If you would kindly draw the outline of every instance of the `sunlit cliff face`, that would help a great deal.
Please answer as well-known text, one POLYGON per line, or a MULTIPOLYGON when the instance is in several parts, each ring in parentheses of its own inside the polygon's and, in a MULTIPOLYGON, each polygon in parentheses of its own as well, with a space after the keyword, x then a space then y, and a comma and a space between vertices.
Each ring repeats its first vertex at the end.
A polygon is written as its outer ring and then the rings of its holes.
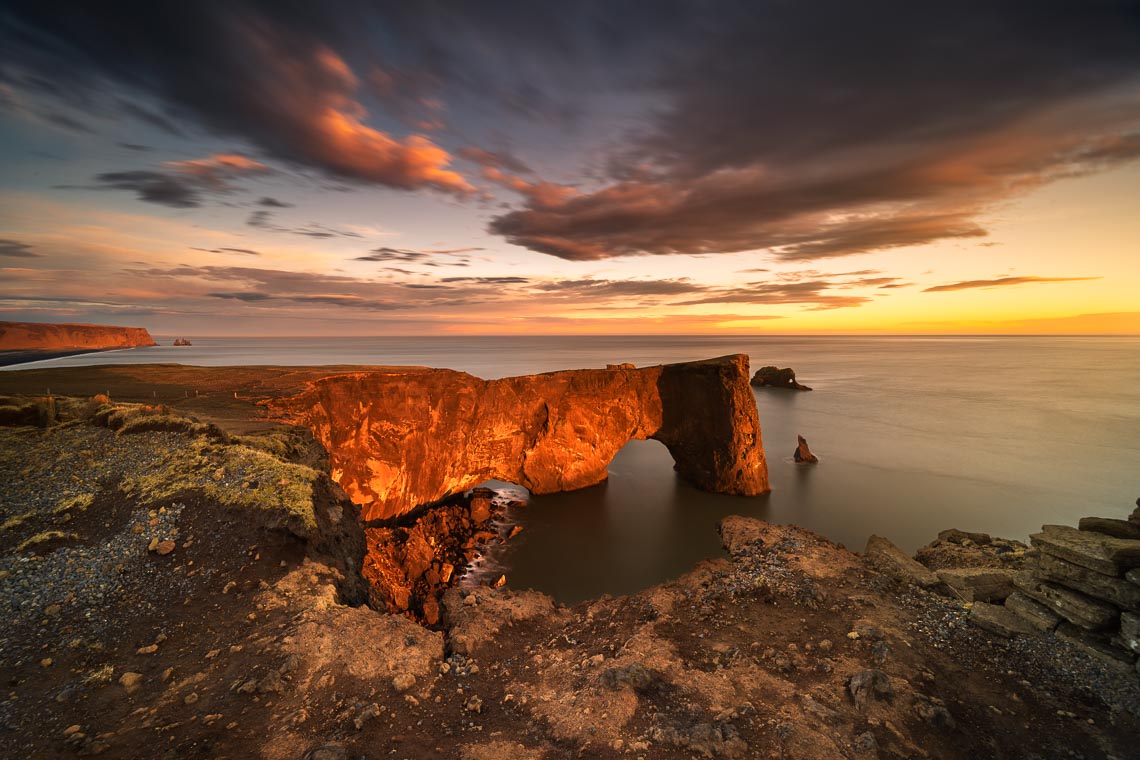
POLYGON ((177 8, 15 5, 0 13, 0 315, 2 319, 144 324, 156 333, 298 335, 485 333, 1140 333, 1133 292, 1140 279, 1140 219, 1133 199, 1140 182, 1140 21, 1135 8, 863 4, 705 3, 662 7, 637 4, 390 6, 350 2, 332 10, 250 2, 177 8))
POLYGON ((389 519, 492 479, 514 482, 538 494, 575 490, 602 482, 614 455, 631 439, 661 441, 670 451, 680 476, 703 490, 754 496, 769 490, 768 474, 746 356, 736 355, 713 360, 643 368, 623 367, 577 370, 487 381, 449 370, 364 371, 321 378, 297 396, 272 400, 269 407, 277 415, 310 428, 329 454, 331 475, 361 508, 364 520, 389 519))

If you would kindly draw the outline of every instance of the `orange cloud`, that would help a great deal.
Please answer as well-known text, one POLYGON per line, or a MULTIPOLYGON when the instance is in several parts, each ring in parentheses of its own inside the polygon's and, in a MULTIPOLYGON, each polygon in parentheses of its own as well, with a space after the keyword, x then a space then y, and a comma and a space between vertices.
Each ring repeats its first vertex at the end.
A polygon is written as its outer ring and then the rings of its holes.
POLYGON ((446 191, 462 194, 473 192, 474 188, 459 173, 446 168, 451 160, 450 154, 423 136, 413 135, 400 142, 381 132, 365 125, 351 115, 330 107, 316 121, 314 133, 319 139, 313 142, 311 149, 321 162, 339 173, 406 189, 427 185, 446 191))

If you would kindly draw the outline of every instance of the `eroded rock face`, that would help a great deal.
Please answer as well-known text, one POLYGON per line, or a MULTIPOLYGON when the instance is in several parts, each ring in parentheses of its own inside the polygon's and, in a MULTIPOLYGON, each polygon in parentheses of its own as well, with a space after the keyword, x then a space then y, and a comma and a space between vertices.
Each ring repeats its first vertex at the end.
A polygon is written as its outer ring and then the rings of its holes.
POLYGON ((58 324, 15 322, 0 321, 0 350, 51 350, 77 348, 123 348, 157 345, 145 328, 63 323, 58 324))
POLYGON ((734 355, 710 360, 637 369, 625 365, 489 380, 456 371, 412 368, 355 372, 320 378, 297 395, 266 402, 275 413, 308 426, 329 452, 333 477, 362 508, 364 520, 390 518, 494 478, 519 484, 538 494, 573 490, 596 484, 607 478, 606 467, 620 448, 633 439, 658 439, 670 450, 680 475, 698 488, 722 493, 753 496, 770 490, 754 398, 750 389, 747 355, 734 355))

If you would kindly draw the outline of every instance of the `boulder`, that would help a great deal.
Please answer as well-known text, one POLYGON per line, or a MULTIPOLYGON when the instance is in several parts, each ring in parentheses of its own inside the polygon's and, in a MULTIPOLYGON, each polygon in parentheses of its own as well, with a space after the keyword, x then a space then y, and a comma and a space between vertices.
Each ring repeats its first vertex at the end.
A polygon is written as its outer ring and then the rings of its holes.
POLYGON ((1087 630, 1101 630, 1112 627, 1116 622, 1120 613, 1114 606, 1059 585, 1034 578, 1029 572, 1021 571, 1015 575, 1015 585, 1027 595, 1048 607, 1065 619, 1087 630))
POLYGON ((955 592, 958 597, 966 601, 1001 602, 1014 591, 1014 570, 986 568, 961 568, 937 571, 938 578, 955 592))
POLYGON ((1128 521, 1136 524, 1140 524, 1140 498, 1138 498, 1136 502, 1136 506, 1128 518, 1128 521))
POLYGON ((1042 579, 1059 583, 1091 596, 1111 603, 1122 608, 1140 610, 1140 586, 1121 578, 1105 575, 1046 553, 1041 553, 1035 560, 1033 567, 1034 575, 1042 579))
POLYGON ((1117 538, 1136 540, 1140 539, 1140 524, 1126 520, 1097 517, 1084 517, 1079 520, 1079 530, 1093 532, 1117 538))
POLYGON ((1063 525, 1044 525, 1041 533, 1031 534, 1031 544, 1045 552, 1107 575, 1120 576, 1128 569, 1140 566, 1140 540, 1120 539, 1089 531, 1084 531, 1063 525))
POLYGON ((1126 580, 1134 584, 1140 585, 1140 568, 1136 568, 1127 572, 1125 575, 1126 580))
POLYGON ((926 588, 932 588, 939 585, 940 581, 937 575, 910 557, 886 538, 873 534, 868 540, 864 554, 865 558, 881 572, 906 583, 911 583, 926 588))
POLYGON ((809 387, 801 384, 796 381, 794 369, 788 368, 778 368, 774 366, 766 366, 757 370, 751 381, 751 385, 758 387, 772 387, 808 391, 813 390, 809 387))
POLYGON ((798 440, 798 444, 793 455, 794 461, 798 463, 815 463, 819 460, 811 451, 806 440, 803 436, 797 436, 798 440))
POLYGON ((1124 612, 1121 616, 1121 626, 1120 635, 1122 640, 1127 648, 1136 653, 1140 653, 1140 614, 1129 612, 1124 612))
POLYGON ((1007 638, 1011 638, 1017 634, 1028 634, 1033 633, 1037 630, 1035 626, 1005 607, 984 602, 975 602, 970 609, 969 618, 970 622, 983 629, 1007 638))
POLYGON ((937 538, 942 541, 962 545, 968 542, 979 545, 988 545, 992 542, 992 538, 989 534, 963 531, 956 529, 949 529, 939 532, 937 538))
POLYGON ((1049 608, 1020 591, 1014 591, 1005 599, 1004 606, 1009 610, 1020 617, 1033 628, 1040 631, 1053 631, 1062 619, 1049 608))

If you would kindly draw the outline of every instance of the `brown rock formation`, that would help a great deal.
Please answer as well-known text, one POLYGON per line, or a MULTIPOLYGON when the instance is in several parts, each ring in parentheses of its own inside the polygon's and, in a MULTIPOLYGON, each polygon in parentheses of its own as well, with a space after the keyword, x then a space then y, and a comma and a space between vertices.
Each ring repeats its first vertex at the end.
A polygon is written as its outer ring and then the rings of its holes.
POLYGON ((157 345, 145 328, 63 323, 59 324, 0 321, 0 350, 38 350, 126 348, 157 345))
POLYGON ((806 440, 803 436, 797 436, 798 440, 796 448, 793 455, 794 461, 798 463, 817 463, 818 459, 811 451, 806 440))
POLYGON ((539 494, 578 489, 602 482, 614 454, 631 439, 657 439, 667 446, 681 476, 699 488, 720 493, 755 495, 769 490, 759 422, 749 381, 747 356, 736 355, 703 361, 651 367, 573 370, 487 381, 454 370, 382 369, 329 376, 313 381, 296 396, 266 400, 272 412, 308 426, 329 452, 333 477, 362 508, 365 520, 392 517, 494 478, 519 484, 539 494))

